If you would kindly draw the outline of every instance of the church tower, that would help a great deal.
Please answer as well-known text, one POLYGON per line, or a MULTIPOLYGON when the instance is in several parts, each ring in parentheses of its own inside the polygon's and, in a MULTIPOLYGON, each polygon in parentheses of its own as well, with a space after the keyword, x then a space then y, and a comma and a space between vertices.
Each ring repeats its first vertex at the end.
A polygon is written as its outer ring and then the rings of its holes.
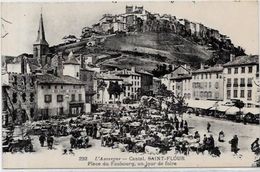
POLYGON ((46 60, 45 58, 47 58, 46 56, 49 52, 49 45, 47 41, 45 39, 45 33, 44 29, 42 13, 41 13, 40 17, 40 21, 39 26, 37 38, 36 42, 33 45, 33 57, 36 58, 37 58, 38 62, 43 66, 45 64, 46 60))

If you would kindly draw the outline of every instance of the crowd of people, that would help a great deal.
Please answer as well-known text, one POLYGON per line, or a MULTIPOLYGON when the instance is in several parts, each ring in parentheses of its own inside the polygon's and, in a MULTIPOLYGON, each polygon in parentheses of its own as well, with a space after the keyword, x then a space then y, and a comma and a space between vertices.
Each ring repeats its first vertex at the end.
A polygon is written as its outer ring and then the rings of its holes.
MULTIPOLYGON (((69 153, 74 154, 73 149, 85 149, 91 147, 91 139, 99 139, 102 147, 109 147, 113 149, 117 148, 126 152, 142 152, 156 154, 160 153, 164 154, 173 149, 177 153, 188 155, 190 152, 194 152, 198 154, 202 153, 203 155, 206 150, 212 156, 221 156, 221 148, 219 148, 220 143, 226 142, 230 144, 230 151, 237 155, 239 151, 239 139, 236 134, 232 139, 227 141, 223 130, 219 131, 218 138, 214 138, 211 128, 212 125, 209 121, 206 126, 207 133, 201 133, 198 131, 190 131, 192 127, 190 127, 188 121, 183 119, 183 116, 174 113, 170 114, 165 112, 147 107, 139 107, 134 109, 103 110, 99 113, 95 113, 87 115, 82 115, 75 118, 65 119, 57 123, 48 121, 33 126, 31 132, 29 133, 39 135, 40 146, 43 147, 47 146, 48 149, 53 149, 54 140, 58 137, 69 137, 69 142, 70 146, 64 150, 63 154, 69 153)), ((258 138, 251 144, 251 151, 258 155, 260 154, 259 140, 258 138)))

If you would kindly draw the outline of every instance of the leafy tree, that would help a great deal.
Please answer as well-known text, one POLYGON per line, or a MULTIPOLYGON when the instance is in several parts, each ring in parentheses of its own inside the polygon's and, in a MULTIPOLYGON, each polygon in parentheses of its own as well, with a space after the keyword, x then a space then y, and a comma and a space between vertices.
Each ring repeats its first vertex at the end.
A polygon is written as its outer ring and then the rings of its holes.
POLYGON ((123 91, 124 93, 124 88, 120 85, 119 84, 117 81, 115 82, 110 82, 108 89, 108 93, 111 95, 114 95, 114 103, 115 101, 115 97, 119 96, 120 98, 120 95, 123 91))

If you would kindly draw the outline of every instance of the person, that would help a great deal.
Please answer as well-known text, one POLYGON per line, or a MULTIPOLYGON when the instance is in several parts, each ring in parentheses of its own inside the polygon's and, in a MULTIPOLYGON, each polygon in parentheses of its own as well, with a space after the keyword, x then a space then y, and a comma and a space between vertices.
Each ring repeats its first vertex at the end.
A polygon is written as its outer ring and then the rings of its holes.
POLYGON ((182 121, 181 119, 180 128, 183 129, 184 123, 183 119, 182 121))
POLYGON ((176 128, 175 126, 176 130, 179 130, 179 121, 176 117, 177 120, 175 122, 176 128))
POLYGON ((209 150, 208 150, 211 155, 212 150, 216 147, 215 146, 214 139, 212 133, 208 139, 209 140, 208 144, 209 142, 208 146, 209 150))
POLYGON ((47 141, 48 149, 52 149, 54 138, 53 137, 49 135, 47 138, 47 141))
POLYGON ((65 149, 64 148, 63 153, 62 155, 66 155, 67 153, 67 149, 65 149))
POLYGON ((204 134, 203 143, 203 149, 206 150, 207 148, 207 142, 208 138, 207 138, 206 134, 204 134))
POLYGON ((45 143, 46 138, 44 134, 45 133, 42 133, 39 138, 39 140, 42 148, 44 145, 44 141, 45 143))
POLYGON ((259 153, 260 153, 259 140, 259 138, 258 138, 251 144, 251 148, 252 152, 259 153))
POLYGON ((188 127, 188 124, 186 120, 185 119, 184 126, 188 127))
POLYGON ((75 148, 76 140, 76 139, 73 134, 70 139, 71 148, 75 148))
POLYGON ((224 138, 225 136, 223 131, 221 130, 219 133, 218 141, 220 142, 224 142, 224 138))
POLYGON ((199 143, 200 141, 200 135, 198 131, 196 131, 194 135, 194 139, 198 140, 195 142, 199 143))
POLYGON ((237 154, 239 150, 238 145, 238 139, 237 135, 233 135, 235 136, 228 142, 231 144, 231 152, 235 152, 233 153, 237 154))
POLYGON ((207 131, 210 132, 210 129, 211 125, 208 121, 207 126, 207 131))

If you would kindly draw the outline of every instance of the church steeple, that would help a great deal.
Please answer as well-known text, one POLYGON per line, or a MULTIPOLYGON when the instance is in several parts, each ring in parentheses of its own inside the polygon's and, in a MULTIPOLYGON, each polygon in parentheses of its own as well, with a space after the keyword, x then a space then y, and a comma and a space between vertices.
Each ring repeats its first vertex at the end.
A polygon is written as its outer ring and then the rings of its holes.
POLYGON ((37 35, 37 39, 35 43, 33 45, 33 55, 35 59, 36 57, 38 61, 43 67, 46 63, 46 56, 49 52, 49 45, 47 41, 45 39, 45 34, 43 20, 42 14, 41 12, 40 18, 39 27, 37 35))
POLYGON ((45 39, 45 33, 44 29, 43 20, 42 14, 41 12, 39 26, 37 39, 35 43, 36 44, 48 45, 47 41, 45 39))

